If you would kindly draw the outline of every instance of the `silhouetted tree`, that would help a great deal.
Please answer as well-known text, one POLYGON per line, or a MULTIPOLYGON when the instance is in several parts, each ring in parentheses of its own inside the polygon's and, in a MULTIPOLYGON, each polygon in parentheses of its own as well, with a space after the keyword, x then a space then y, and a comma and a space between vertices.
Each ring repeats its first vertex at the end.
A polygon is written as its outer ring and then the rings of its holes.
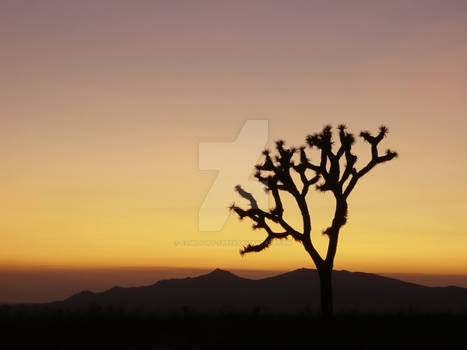
POLYGON ((254 197, 239 186, 236 186, 236 191, 249 202, 251 208, 243 209, 234 204, 229 208, 237 213, 240 219, 247 217, 253 221, 253 229, 264 229, 267 233, 266 239, 261 244, 244 246, 241 251, 241 255, 252 252, 259 252, 268 247, 274 239, 285 239, 291 237, 302 244, 312 259, 318 271, 320 279, 321 303, 321 310, 324 315, 331 315, 333 311, 332 274, 333 264, 336 253, 340 229, 347 222, 348 205, 347 201, 358 181, 378 164, 389 161, 396 157, 397 153, 388 149, 383 156, 378 153, 378 146, 387 134, 388 130, 385 126, 381 126, 377 135, 373 136, 368 131, 364 131, 359 134, 371 147, 371 160, 358 171, 356 167, 357 156, 352 153, 352 146, 355 141, 353 134, 347 132, 345 124, 337 127, 340 146, 333 152, 333 134, 331 126, 325 126, 322 132, 307 136, 306 141, 310 148, 317 148, 319 155, 319 163, 314 163, 308 158, 304 147, 296 148, 286 148, 283 141, 276 141, 277 156, 272 157, 267 149, 263 152, 265 159, 263 164, 255 166, 257 170, 255 177, 265 185, 266 192, 271 193, 275 203, 273 209, 266 211, 260 209, 254 197), (317 190, 324 192, 330 191, 335 199, 335 210, 332 224, 322 232, 329 238, 326 256, 322 257, 315 248, 311 239, 311 223, 309 207, 306 196, 311 186, 315 186, 317 190), (303 218, 302 231, 296 230, 284 220, 284 210, 281 198, 281 191, 290 193, 296 202, 303 218), (271 222, 281 227, 280 232, 275 232, 271 227, 271 222), (300 178, 301 185, 297 185, 293 177, 300 178))

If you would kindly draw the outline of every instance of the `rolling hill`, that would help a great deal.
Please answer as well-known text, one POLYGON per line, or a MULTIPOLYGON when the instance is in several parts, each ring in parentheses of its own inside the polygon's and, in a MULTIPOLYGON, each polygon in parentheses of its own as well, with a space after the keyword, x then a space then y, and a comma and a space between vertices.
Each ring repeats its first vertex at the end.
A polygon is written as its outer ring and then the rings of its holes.
MULTIPOLYGON (((164 313, 217 313, 240 312, 282 313, 289 314, 319 311, 319 278, 316 270, 301 269, 271 277, 257 280, 242 278, 228 271, 217 269, 210 273, 191 278, 161 280, 153 285, 127 288, 114 287, 106 291, 98 293, 83 291, 64 300, 46 304, 41 304, 48 307, 73 310, 83 310, 91 308, 114 308, 128 310, 140 310, 164 313)), ((373 274, 343 271, 334 271, 333 276, 335 307, 336 312, 385 313, 412 312, 434 313, 467 313, 467 289, 456 287, 427 287, 373 274)))

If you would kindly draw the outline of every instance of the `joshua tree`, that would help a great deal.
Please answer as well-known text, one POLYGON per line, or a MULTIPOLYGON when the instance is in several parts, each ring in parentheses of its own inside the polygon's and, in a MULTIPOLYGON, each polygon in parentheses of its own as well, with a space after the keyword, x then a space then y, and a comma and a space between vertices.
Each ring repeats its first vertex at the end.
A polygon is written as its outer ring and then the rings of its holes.
POLYGON ((319 155, 318 163, 314 163, 308 158, 304 147, 296 148, 286 148, 283 141, 276 141, 277 156, 272 157, 267 149, 263 152, 265 159, 263 164, 256 166, 255 177, 265 185, 266 192, 271 193, 274 200, 274 208, 268 211, 260 210, 254 197, 237 185, 235 190, 244 198, 249 201, 250 208, 243 209, 233 204, 230 208, 242 219, 248 216, 253 222, 253 229, 264 229, 268 235, 261 244, 244 246, 240 253, 260 252, 269 246, 274 239, 286 239, 290 237, 303 245, 315 264, 320 278, 321 304, 321 310, 324 315, 329 315, 333 313, 332 273, 334 260, 336 253, 340 229, 344 226, 347 220, 348 206, 348 198, 359 180, 377 165, 392 160, 398 154, 388 149, 383 156, 378 153, 378 146, 387 134, 388 130, 385 126, 381 126, 377 135, 373 137, 368 131, 364 131, 359 134, 371 147, 371 160, 358 171, 356 167, 357 156, 352 153, 352 146, 355 141, 353 134, 347 132, 345 124, 337 127, 340 146, 333 152, 333 135, 331 126, 325 126, 321 133, 310 135, 305 139, 310 148, 317 148, 319 155), (330 191, 335 199, 335 212, 331 225, 322 232, 329 238, 326 256, 322 257, 315 248, 311 239, 311 222, 307 194, 311 186, 315 186, 317 190, 324 192, 330 191), (281 191, 290 193, 296 202, 303 218, 302 230, 296 230, 284 220, 283 214, 284 210, 281 198, 281 191), (271 228, 272 224, 278 227, 280 232, 276 232, 271 228), (295 182, 302 182, 298 186, 295 182))

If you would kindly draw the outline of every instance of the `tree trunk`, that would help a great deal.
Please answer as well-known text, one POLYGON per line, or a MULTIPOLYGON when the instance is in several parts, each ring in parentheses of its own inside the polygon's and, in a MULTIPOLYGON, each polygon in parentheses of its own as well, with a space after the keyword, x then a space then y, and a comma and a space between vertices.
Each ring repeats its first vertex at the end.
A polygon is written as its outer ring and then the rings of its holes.
POLYGON ((332 316, 333 312, 333 302, 332 279, 332 268, 327 267, 323 267, 318 269, 320 280, 320 284, 321 312, 324 316, 328 317, 332 316))

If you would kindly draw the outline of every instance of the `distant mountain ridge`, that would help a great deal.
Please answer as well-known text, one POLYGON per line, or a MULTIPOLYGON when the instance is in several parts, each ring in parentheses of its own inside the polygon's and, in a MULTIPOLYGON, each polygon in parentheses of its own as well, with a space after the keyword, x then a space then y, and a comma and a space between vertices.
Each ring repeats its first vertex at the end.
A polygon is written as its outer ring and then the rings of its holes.
MULTIPOLYGON (((275 276, 256 280, 243 278, 224 270, 216 269, 208 274, 192 277, 162 280, 148 286, 126 288, 114 287, 106 291, 98 293, 83 291, 64 300, 43 305, 65 309, 76 310, 99 307, 104 308, 122 308, 128 310, 143 310, 164 313, 195 312, 206 313, 237 312, 291 313, 314 312, 319 311, 319 278, 316 270, 300 269, 275 276)), ((335 308, 337 312, 374 312, 381 313, 414 312, 467 313, 467 289, 456 287, 428 287, 367 273, 342 271, 333 271, 333 277, 335 308)))

